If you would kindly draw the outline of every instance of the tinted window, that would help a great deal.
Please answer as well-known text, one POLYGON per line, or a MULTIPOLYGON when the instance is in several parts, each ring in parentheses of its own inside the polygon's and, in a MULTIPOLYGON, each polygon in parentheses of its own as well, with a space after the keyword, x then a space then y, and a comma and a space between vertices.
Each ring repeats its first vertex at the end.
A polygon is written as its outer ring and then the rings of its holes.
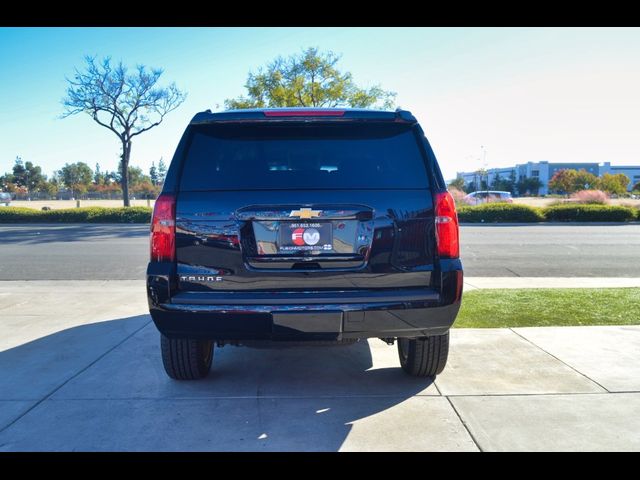
POLYGON ((343 124, 283 126, 284 125, 237 125, 195 126, 182 174, 181 190, 281 189, 382 188, 428 188, 425 165, 412 130, 403 125, 347 125, 343 124))

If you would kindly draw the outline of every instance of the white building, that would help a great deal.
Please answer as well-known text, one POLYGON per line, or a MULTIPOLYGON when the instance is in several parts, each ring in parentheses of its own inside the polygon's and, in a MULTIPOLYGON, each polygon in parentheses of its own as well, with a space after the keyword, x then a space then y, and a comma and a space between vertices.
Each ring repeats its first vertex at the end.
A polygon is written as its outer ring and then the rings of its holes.
POLYGON ((537 178, 543 183, 538 193, 544 195, 549 194, 548 187, 548 182, 557 171, 564 169, 584 170, 597 176, 601 176, 605 173, 614 174, 622 173, 628 176, 631 180, 626 190, 631 191, 632 187, 640 181, 640 166, 612 166, 610 162, 606 162, 602 164, 594 163, 552 163, 545 161, 540 162, 528 162, 524 164, 518 164, 512 167, 492 168, 487 170, 487 175, 480 179, 477 172, 457 172, 457 178, 463 177, 465 184, 472 182, 478 185, 478 189, 482 188, 480 183, 483 179, 490 185, 493 183, 497 175, 504 179, 512 178, 518 181, 524 178, 537 178))

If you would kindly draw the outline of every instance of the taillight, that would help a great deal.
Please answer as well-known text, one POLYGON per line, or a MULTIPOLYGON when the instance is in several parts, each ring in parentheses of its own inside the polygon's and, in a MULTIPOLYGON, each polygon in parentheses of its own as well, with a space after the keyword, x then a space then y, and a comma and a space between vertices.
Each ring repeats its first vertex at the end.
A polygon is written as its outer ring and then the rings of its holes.
POLYGON ((453 198, 449 192, 436 193, 435 220, 437 239, 437 252, 440 257, 449 258, 459 258, 459 232, 458 219, 453 198))
POLYGON ((175 196, 164 194, 159 196, 155 203, 151 225, 150 251, 151 255, 151 262, 175 261, 175 196))

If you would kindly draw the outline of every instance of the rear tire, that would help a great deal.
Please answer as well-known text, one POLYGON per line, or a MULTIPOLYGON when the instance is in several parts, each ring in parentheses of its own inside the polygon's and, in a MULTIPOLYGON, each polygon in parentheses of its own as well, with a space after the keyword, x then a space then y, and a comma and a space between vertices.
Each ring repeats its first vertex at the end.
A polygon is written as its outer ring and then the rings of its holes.
POLYGON ((210 370, 213 357, 213 340, 175 339, 161 335, 161 346, 163 365, 168 376, 177 380, 192 380, 206 377, 210 370))
POLYGON ((449 338, 449 332, 443 335, 417 338, 418 339, 398 338, 398 352, 401 366, 404 371, 412 376, 427 377, 434 377, 442 372, 446 364, 448 356, 449 338))

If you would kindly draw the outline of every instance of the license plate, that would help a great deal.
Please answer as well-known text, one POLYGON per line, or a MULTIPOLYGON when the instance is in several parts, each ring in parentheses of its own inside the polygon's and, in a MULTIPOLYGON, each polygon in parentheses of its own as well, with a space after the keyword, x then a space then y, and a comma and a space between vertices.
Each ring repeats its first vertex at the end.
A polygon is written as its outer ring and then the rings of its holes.
POLYGON ((333 250, 332 239, 332 224, 325 222, 284 222, 280 224, 279 233, 279 241, 278 248, 279 252, 313 251, 322 252, 329 252, 333 250))

